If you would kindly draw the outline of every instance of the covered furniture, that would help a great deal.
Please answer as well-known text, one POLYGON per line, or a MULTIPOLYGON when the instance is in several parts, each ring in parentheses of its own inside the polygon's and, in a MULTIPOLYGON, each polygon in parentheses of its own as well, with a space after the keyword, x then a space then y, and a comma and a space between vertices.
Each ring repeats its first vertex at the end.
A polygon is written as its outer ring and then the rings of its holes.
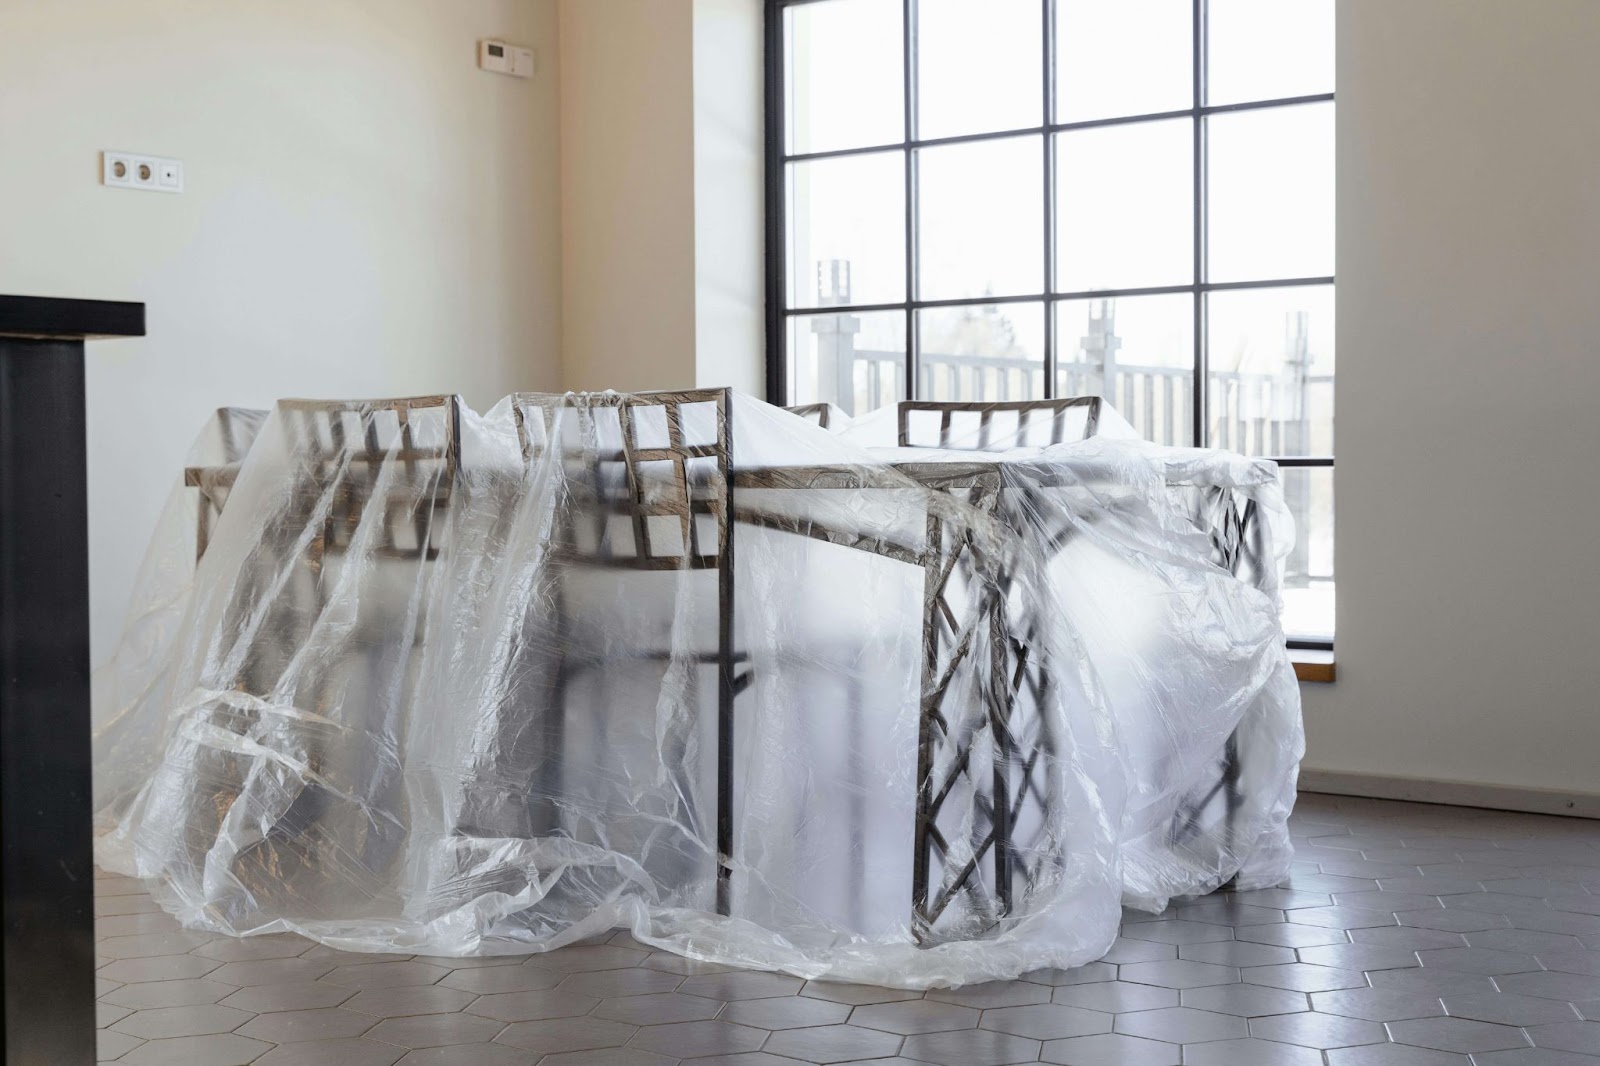
POLYGON ((855 443, 871 419, 835 432, 727 390, 688 393, 516 395, 482 417, 454 402, 425 459, 387 402, 341 405, 342 437, 302 431, 303 408, 281 402, 250 446, 197 569, 187 495, 153 547, 148 600, 174 606, 136 615, 138 640, 108 666, 103 683, 101 862, 148 879, 157 898, 187 923, 242 934, 294 930, 344 948, 451 954, 526 952, 560 946, 622 924, 648 943, 711 961, 915 987, 994 979, 1097 959, 1114 936, 1120 904, 1158 908, 1170 897, 1281 881, 1290 855, 1285 827, 1301 745, 1296 688, 1277 616, 1276 571, 1289 537, 1271 465, 1117 437, 1112 412, 1082 402, 1045 413, 1044 427, 1097 410, 1102 433, 1076 428, 1012 447, 991 418, 981 448, 963 448, 960 430, 929 448, 855 443))

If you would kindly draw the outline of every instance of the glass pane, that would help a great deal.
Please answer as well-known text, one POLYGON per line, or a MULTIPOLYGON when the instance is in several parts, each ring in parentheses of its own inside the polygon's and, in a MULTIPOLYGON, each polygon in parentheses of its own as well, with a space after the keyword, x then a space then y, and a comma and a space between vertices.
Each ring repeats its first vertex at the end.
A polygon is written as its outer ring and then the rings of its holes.
POLYGON ((934 308, 918 311, 918 341, 919 347, 917 399, 958 401, 1039 399, 1044 397, 1044 311, 1039 303, 934 308))
POLYGON ((791 316, 789 320, 789 402, 794 405, 824 402, 834 403, 849 414, 862 414, 905 397, 905 313, 895 311, 860 314, 828 313, 791 316))
POLYGON ((1057 305, 1057 396, 1101 395, 1147 439, 1166 445, 1187 446, 1193 444, 1194 326, 1194 296, 1182 294, 1063 301, 1057 305))
POLYGON ((917 103, 917 136, 922 139, 1042 125, 1042 9, 1039 0, 986 0, 979 6, 968 0, 919 0, 916 24, 918 92, 917 103))
POLYGON ((1263 280, 1333 275, 1334 267, 1334 112, 1332 103, 1213 115, 1208 120, 1209 192, 1209 281, 1263 280))
POLYGON ((1207 20, 1208 65, 1207 70, 1208 104, 1224 104, 1334 92, 1334 0, 1209 0, 1207 20))
POLYGON ((1057 291, 1080 292, 1094 289, 1148 287, 1193 282, 1193 120, 1185 119, 1094 128, 1056 136, 1057 236, 1057 291))
POLYGON ((905 270, 904 152, 892 152, 828 158, 788 164, 790 215, 788 237, 790 307, 806 307, 900 301, 904 298, 905 270))
POLYGON ((1185 109, 1193 106, 1192 0, 1059 0, 1056 17, 1057 67, 1057 122, 1066 122, 1185 109))
POLYGON ((1043 290, 1043 210, 1042 137, 1030 136, 939 147, 919 150, 919 294, 924 300, 1036 293, 1043 290))
POLYGON ((1332 467, 1281 468, 1285 500, 1296 526, 1295 544, 1287 559, 1283 590, 1285 632, 1290 638, 1333 639, 1335 626, 1334 531, 1334 476, 1332 467))
POLYGON ((1210 443, 1214 446, 1262 456, 1334 455, 1334 294, 1331 285, 1218 292, 1207 295, 1210 443))
POLYGON ((786 9, 788 96, 787 119, 788 146, 791 154, 898 142, 904 138, 904 102, 902 0, 825 0, 786 9))

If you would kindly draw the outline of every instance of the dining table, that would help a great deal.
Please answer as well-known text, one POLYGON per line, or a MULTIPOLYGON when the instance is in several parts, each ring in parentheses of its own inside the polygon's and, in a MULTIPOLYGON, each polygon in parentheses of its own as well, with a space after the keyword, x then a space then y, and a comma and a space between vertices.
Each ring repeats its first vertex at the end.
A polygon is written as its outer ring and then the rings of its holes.
POLYGON ((1107 406, 1090 432, 1036 442, 1021 422, 919 444, 863 419, 823 426, 727 389, 654 393, 516 394, 480 415, 452 396, 379 401, 282 401, 267 413, 224 408, 199 437, 153 540, 121 646, 96 676, 98 859, 148 882, 155 898, 187 924, 240 935, 293 931, 345 949, 463 955, 549 950, 621 925, 657 947, 716 962, 914 988, 1002 978, 1044 966, 1082 965, 1108 948, 1123 905, 1158 910, 1174 898, 1281 882, 1291 855, 1286 826, 1303 739, 1296 688, 1278 617, 1280 568, 1293 534, 1273 464, 1226 452, 1162 447, 1134 438, 1107 406))

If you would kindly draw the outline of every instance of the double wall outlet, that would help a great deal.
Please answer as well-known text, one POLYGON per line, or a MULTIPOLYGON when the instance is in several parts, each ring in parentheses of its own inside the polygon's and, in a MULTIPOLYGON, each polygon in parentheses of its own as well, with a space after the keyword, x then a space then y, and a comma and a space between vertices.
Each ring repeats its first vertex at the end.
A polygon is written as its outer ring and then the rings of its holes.
POLYGON ((185 186, 182 160, 115 151, 103 151, 102 156, 102 182, 107 186, 167 193, 182 193, 185 186))

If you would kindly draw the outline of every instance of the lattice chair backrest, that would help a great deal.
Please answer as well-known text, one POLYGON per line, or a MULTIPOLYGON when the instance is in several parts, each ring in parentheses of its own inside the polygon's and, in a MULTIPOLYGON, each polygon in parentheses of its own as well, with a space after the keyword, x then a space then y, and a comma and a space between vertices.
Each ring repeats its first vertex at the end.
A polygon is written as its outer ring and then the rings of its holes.
POLYGON ((826 403, 815 403, 788 407, 784 409, 824 429, 830 428, 830 422, 834 408, 832 404, 826 403))
POLYGON ((561 548, 584 559, 629 569, 709 569, 721 567, 728 555, 731 466, 729 389, 709 389, 674 392, 566 394, 516 394, 512 402, 524 458, 531 464, 541 462, 554 450, 569 497, 562 515, 561 548))
POLYGON ((286 439, 312 480, 334 491, 323 551, 343 550, 366 513, 387 465, 388 485, 382 500, 385 511, 377 551, 387 555, 437 555, 430 533, 433 511, 448 506, 460 468, 460 399, 452 395, 354 401, 289 399, 277 403, 286 439))
POLYGON ((1102 400, 1096 396, 1024 401, 975 402, 949 401, 902 401, 898 406, 898 439, 900 447, 923 447, 962 450, 1003 450, 1016 447, 1044 446, 1091 438, 1097 432, 1102 400))
POLYGON ((198 490, 196 541, 196 559, 203 557, 210 540, 212 528, 224 509, 240 469, 269 413, 263 410, 232 407, 216 409, 211 429, 215 434, 205 439, 198 465, 185 466, 184 486, 198 490))

